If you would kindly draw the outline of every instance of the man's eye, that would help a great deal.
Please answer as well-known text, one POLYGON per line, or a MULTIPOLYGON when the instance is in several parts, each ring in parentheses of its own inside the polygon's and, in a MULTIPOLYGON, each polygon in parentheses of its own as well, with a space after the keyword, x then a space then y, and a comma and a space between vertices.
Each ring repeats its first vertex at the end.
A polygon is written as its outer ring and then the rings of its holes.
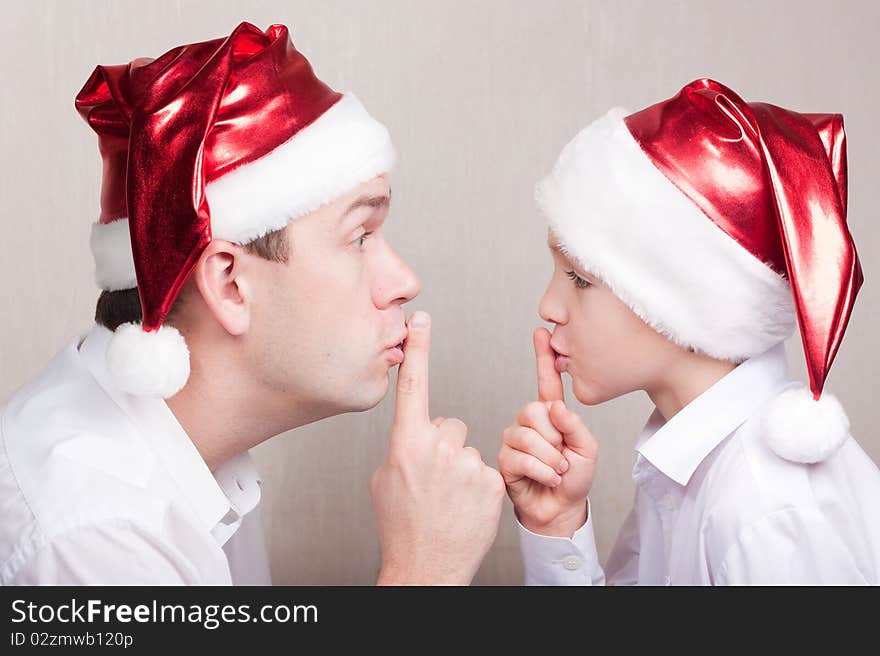
POLYGON ((364 246, 364 243, 369 236, 373 234, 373 231, 367 231, 357 238, 353 243, 357 248, 362 250, 364 246))
POLYGON ((587 288, 592 285, 588 281, 581 277, 573 270, 568 270, 570 271, 566 271, 566 275, 574 282, 577 288, 587 288))

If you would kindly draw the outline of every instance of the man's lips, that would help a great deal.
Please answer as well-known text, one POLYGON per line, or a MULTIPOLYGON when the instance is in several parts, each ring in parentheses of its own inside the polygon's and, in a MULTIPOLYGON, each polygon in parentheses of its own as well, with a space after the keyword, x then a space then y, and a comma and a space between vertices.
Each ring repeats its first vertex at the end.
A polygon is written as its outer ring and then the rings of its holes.
POLYGON ((389 355, 392 362, 392 364, 399 364, 403 362, 404 358, 404 353, 403 349, 407 335, 407 332, 403 332, 396 340, 387 344, 383 350, 383 354, 389 355))

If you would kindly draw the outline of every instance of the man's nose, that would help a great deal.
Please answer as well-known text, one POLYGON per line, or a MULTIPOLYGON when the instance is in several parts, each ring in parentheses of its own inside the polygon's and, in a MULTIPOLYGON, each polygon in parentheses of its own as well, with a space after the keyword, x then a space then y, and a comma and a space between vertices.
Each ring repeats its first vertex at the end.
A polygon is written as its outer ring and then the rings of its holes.
POLYGON ((396 303, 406 303, 417 296, 421 288, 420 281, 417 275, 389 248, 390 260, 377 289, 376 305, 381 309, 396 303))

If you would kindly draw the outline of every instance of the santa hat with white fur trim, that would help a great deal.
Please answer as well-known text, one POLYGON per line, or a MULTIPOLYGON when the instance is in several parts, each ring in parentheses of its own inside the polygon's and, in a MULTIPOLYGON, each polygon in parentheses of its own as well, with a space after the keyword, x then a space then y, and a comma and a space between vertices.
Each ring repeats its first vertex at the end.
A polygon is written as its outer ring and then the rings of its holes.
POLYGON ((387 129, 370 116, 354 95, 335 92, 316 77, 307 59, 294 48, 285 25, 272 25, 264 32, 244 21, 228 37, 176 47, 156 59, 137 59, 125 65, 97 67, 75 99, 76 109, 98 134, 103 163, 101 214, 90 235, 98 286, 109 291, 138 288, 144 321, 118 327, 108 347, 107 362, 111 374, 124 392, 168 398, 184 387, 189 375, 189 352, 178 330, 162 325, 180 290, 207 244, 214 238, 243 244, 254 240, 335 199, 364 182, 393 168, 395 152, 387 129))
POLYGON ((856 250, 846 224, 846 151, 842 117, 838 114, 802 114, 764 103, 746 103, 732 90, 713 80, 701 79, 688 84, 676 96, 635 113, 615 108, 585 128, 564 148, 552 172, 536 187, 536 198, 564 252, 600 279, 644 321, 676 343, 720 359, 738 362, 760 354, 789 336, 799 325, 811 386, 788 390, 773 401, 764 416, 768 443, 781 457, 798 462, 817 462, 830 456, 848 437, 849 423, 837 399, 822 390, 863 278, 856 250))

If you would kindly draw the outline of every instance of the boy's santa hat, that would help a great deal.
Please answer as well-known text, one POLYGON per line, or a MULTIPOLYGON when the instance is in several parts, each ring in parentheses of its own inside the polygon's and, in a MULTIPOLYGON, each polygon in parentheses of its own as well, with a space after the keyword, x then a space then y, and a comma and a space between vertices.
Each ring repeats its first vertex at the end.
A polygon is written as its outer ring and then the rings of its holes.
POLYGON ((244 21, 227 37, 176 47, 156 59, 141 58, 123 65, 97 67, 75 99, 75 108, 97 133, 103 166, 100 218, 90 234, 98 286, 109 291, 138 288, 144 322, 119 326, 107 350, 107 365, 120 387, 131 394, 170 397, 182 388, 189 376, 189 354, 184 339, 174 327, 162 325, 180 290, 208 243, 214 238, 245 244, 281 227, 392 168, 396 155, 387 129, 370 116, 354 95, 335 92, 317 78, 306 58, 294 48, 285 25, 272 25, 264 32, 244 21))
POLYGON ((536 197, 563 252, 600 279, 645 322, 678 344, 720 359, 738 362, 760 354, 789 336, 799 325, 811 386, 779 395, 765 415, 770 446, 783 457, 800 462, 818 462, 833 453, 848 436, 849 424, 839 403, 821 389, 841 341, 863 277, 856 250, 846 224, 847 176, 844 125, 840 114, 802 114, 764 103, 745 103, 734 91, 710 79, 693 81, 673 97, 633 114, 616 107, 584 129, 564 148, 552 172, 536 187, 536 197))

